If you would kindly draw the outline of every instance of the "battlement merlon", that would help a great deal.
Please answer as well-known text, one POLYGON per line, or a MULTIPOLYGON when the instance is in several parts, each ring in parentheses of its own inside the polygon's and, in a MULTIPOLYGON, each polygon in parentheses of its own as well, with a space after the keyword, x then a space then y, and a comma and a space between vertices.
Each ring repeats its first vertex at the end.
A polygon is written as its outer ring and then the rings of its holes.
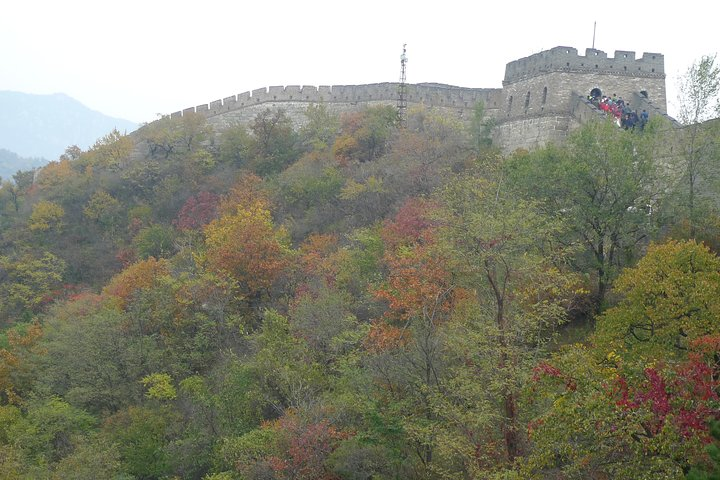
POLYGON ((607 53, 601 50, 591 48, 587 48, 584 55, 579 55, 577 49, 572 47, 560 46, 507 63, 503 85, 552 72, 598 73, 622 76, 653 78, 665 78, 664 59, 663 54, 646 52, 638 59, 634 51, 628 51, 616 50, 613 57, 608 57, 607 53))
MULTIPOLYGON (((224 115, 230 112, 266 103, 278 104, 282 103, 309 104, 315 103, 356 105, 360 103, 377 103, 396 104, 398 83, 386 82, 382 83, 359 85, 310 86, 306 85, 271 86, 250 91, 227 97, 172 113, 170 118, 181 118, 184 114, 199 113, 209 118, 218 115, 224 115)), ((407 84, 407 99, 411 103, 442 107, 464 109, 472 109, 478 101, 483 101, 488 110, 498 107, 498 102, 501 95, 501 89, 491 88, 471 88, 431 83, 407 84)))

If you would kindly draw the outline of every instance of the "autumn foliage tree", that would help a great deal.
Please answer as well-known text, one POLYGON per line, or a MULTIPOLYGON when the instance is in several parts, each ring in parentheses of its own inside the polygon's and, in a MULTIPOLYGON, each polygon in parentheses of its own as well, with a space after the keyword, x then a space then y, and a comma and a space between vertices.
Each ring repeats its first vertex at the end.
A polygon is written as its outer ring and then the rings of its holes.
POLYGON ((333 254, 337 252, 340 247, 338 235, 333 234, 310 234, 298 248, 298 264, 300 268, 300 275, 304 276, 304 280, 314 277, 319 277, 325 280, 327 284, 334 285, 338 269, 337 262, 333 261, 333 254))
POLYGON ((268 462, 274 473, 281 479, 314 480, 334 480, 338 479, 327 467, 326 462, 328 458, 337 447, 340 440, 347 438, 347 434, 335 428, 326 420, 315 423, 304 422, 296 415, 289 413, 274 423, 272 427, 278 430, 278 437, 281 454, 269 457, 268 462))
POLYGON ((451 275, 447 268, 447 258, 436 246, 437 222, 432 219, 432 210, 438 206, 422 199, 410 199, 400 209, 393 219, 385 222, 381 233, 385 246, 384 260, 388 270, 387 280, 375 290, 375 296, 388 302, 388 310, 383 319, 377 319, 370 333, 369 344, 379 348, 390 345, 397 345, 402 337, 410 332, 406 331, 408 323, 429 315, 437 321, 449 312, 453 295, 453 287, 451 275))
POLYGON ((251 296, 255 296, 269 289, 287 266, 290 252, 285 229, 276 227, 273 223, 270 211, 262 199, 252 200, 243 198, 243 192, 237 192, 238 197, 242 198, 236 205, 234 209, 225 202, 224 215, 205 226, 204 231, 207 249, 205 255, 209 269, 228 276, 238 282, 241 289, 251 296))
POLYGON ((702 336, 720 333, 717 320, 720 315, 720 259, 705 246, 691 241, 679 242, 672 241, 662 244, 653 244, 635 268, 626 269, 618 280, 615 290, 624 297, 619 304, 606 312, 598 322, 597 338, 609 349, 630 354, 649 354, 656 358, 683 358, 687 353, 688 343, 702 336))
POLYGON ((627 479, 682 478, 692 464, 704 461, 703 445, 711 440, 707 425, 718 418, 719 327, 716 323, 720 283, 718 258, 705 247, 692 241, 651 245, 636 267, 624 270, 614 286, 623 299, 597 319, 597 331, 587 344, 566 347, 550 361, 540 363, 535 370, 536 385, 532 387, 532 402, 547 401, 550 406, 530 423, 533 451, 526 464, 525 478, 542 478, 549 469, 586 477, 627 479))
POLYGON ((79 156, 80 160, 84 165, 92 167, 97 166, 111 168, 118 168, 130 155, 134 147, 134 142, 130 136, 123 134, 114 128, 111 132, 96 141, 94 145, 86 152, 79 156))
POLYGON ((210 192, 203 191, 188 198, 173 222, 176 227, 181 230, 193 230, 201 228, 215 218, 220 198, 219 196, 210 192))
POLYGON ((164 116, 144 126, 141 130, 141 138, 149 147, 150 156, 154 157, 156 155, 161 154, 167 159, 176 149, 182 137, 179 127, 179 120, 173 119, 169 116, 164 116))
POLYGON ((484 378, 493 391, 493 399, 485 397, 496 409, 497 426, 502 434, 501 455, 511 463, 524 453, 524 437, 520 422, 522 415, 519 405, 520 391, 527 378, 527 368, 533 364, 551 339, 556 328, 565 321, 576 297, 583 294, 578 278, 562 270, 568 255, 566 249, 551 240, 564 227, 556 218, 543 214, 537 203, 519 201, 497 183, 466 173, 443 189, 444 208, 440 217, 445 223, 443 237, 458 285, 472 293, 462 328, 463 335, 455 338, 455 346, 472 364, 478 378, 484 378), (472 350, 467 343, 471 337, 476 343, 472 350))
POLYGON ((62 221, 66 211, 59 205, 53 202, 45 201, 41 201, 34 205, 29 219, 28 226, 32 231, 43 232, 54 230, 59 230, 62 226, 62 221))
POLYGON ((528 204, 520 211, 514 211, 508 197, 498 194, 498 186, 474 175, 462 175, 431 202, 419 199, 405 203, 393 220, 385 223, 382 234, 386 251, 384 258, 388 276, 377 293, 389 303, 384 322, 375 322, 368 338, 368 363, 382 393, 404 408, 381 410, 402 425, 405 444, 416 460, 419 477, 452 478, 451 470, 473 478, 487 477, 488 463, 512 463, 523 454, 524 439, 518 397, 526 378, 524 371, 539 355, 555 327, 565 319, 566 309, 578 281, 562 272, 552 263, 562 264, 563 251, 540 248, 557 225, 528 204))
POLYGON ((28 319, 50 302, 55 294, 59 295, 57 291, 61 284, 66 267, 66 262, 50 252, 44 252, 32 253, 26 252, 20 255, 8 256, 0 256, 0 281, 4 285, 0 292, 0 317, 2 321, 28 319))
POLYGON ((359 112, 348 113, 341 118, 341 130, 334 143, 333 150, 336 158, 342 163, 346 163, 350 161, 367 162, 379 158, 386 150, 388 141, 392 132, 392 128, 396 123, 398 118, 396 109, 388 106, 371 107, 359 112))
POLYGON ((134 263, 112 278, 108 285, 104 288, 103 293, 118 298, 122 306, 126 305, 132 298, 135 293, 139 290, 151 287, 157 281, 158 277, 169 274, 169 263, 164 259, 157 260, 153 257, 150 258, 134 263))
POLYGON ((73 169, 71 161, 67 157, 59 159, 59 161, 51 162, 38 172, 36 180, 34 184, 41 189, 48 189, 66 182, 72 177, 76 175, 76 173, 73 169))
POLYGON ((34 354, 43 349, 38 344, 43 332, 39 323, 34 323, 24 328, 10 330, 5 334, 7 345, 0 348, 0 405, 8 403, 16 403, 19 399, 17 389, 23 382, 29 375, 32 365, 28 360, 34 354))
POLYGON ((246 171, 241 171, 238 179, 232 186, 227 194, 221 197, 218 207, 218 214, 223 215, 233 213, 239 208, 244 208, 256 204, 265 208, 270 209, 272 205, 269 194, 262 179, 253 173, 246 171))
POLYGON ((115 226, 119 219, 122 208, 120 202, 110 194, 101 189, 93 194, 83 209, 85 217, 103 227, 108 228, 115 226))
POLYGON ((301 417, 297 410, 289 410, 286 414, 275 420, 265 422, 258 428, 247 433, 231 442, 227 442, 222 452, 227 460, 233 459, 233 470, 240 474, 242 478, 273 478, 285 480, 336 480, 340 478, 333 473, 328 460, 343 440, 349 438, 350 434, 339 429, 326 420, 315 421, 301 417))
POLYGON ((640 369, 623 361, 621 357, 612 351, 599 363, 592 350, 579 345, 568 348, 551 362, 538 364, 529 394, 532 403, 552 402, 545 413, 533 419, 528 426, 533 449, 521 468, 522 478, 545 478, 549 471, 559 471, 564 474, 589 478, 643 479, 666 478, 683 478, 691 464, 703 464, 707 461, 702 448, 711 440, 708 424, 718 419, 718 336, 705 336, 690 343, 687 358, 678 362, 650 362, 640 369))

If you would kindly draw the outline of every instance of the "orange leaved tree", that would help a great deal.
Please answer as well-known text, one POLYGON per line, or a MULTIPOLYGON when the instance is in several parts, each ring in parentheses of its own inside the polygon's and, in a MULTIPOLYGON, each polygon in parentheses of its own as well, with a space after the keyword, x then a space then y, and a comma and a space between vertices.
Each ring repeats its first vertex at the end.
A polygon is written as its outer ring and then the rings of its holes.
POLYGON ((207 225, 204 230, 207 249, 206 256, 207 266, 214 272, 223 274, 238 282, 239 287, 249 296, 254 297, 269 289, 288 265, 289 257, 289 243, 285 230, 274 225, 266 201, 244 201, 232 210, 225 207, 227 213, 207 225))

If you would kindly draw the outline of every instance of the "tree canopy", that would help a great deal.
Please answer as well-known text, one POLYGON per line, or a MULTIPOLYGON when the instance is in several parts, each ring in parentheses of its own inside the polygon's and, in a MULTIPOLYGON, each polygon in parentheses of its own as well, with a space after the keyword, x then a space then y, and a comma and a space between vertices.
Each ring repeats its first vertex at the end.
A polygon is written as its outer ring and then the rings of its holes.
MULTIPOLYGON (((130 136, 111 131, 86 152, 71 146, 59 160, 36 172, 21 172, 0 185, 0 478, 33 479, 67 478, 240 480, 261 479, 599 479, 715 478, 720 414, 720 273, 717 193, 713 188, 712 121, 676 130, 659 118, 633 132, 600 120, 577 127, 563 144, 505 154, 492 146, 492 127, 480 103, 471 119, 450 118, 444 110, 412 107, 401 125, 395 107, 376 105, 339 115, 322 103, 308 108, 303 120, 280 109, 255 110, 256 117, 239 125, 213 125, 200 113, 161 118, 130 136)), ((705 58, 691 79, 710 93, 714 68, 705 58)))

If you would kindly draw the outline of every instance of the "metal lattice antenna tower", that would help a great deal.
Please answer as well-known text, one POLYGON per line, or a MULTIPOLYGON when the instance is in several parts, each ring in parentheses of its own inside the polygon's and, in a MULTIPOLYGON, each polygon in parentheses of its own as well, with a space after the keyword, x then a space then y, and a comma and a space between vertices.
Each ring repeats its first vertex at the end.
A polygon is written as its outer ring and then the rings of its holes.
POLYGON ((403 44, 403 52, 401 56, 401 70, 400 81, 398 87, 398 98, 397 105, 399 121, 402 128, 406 125, 407 92, 406 77, 406 65, 408 60, 406 54, 406 44, 403 44))

